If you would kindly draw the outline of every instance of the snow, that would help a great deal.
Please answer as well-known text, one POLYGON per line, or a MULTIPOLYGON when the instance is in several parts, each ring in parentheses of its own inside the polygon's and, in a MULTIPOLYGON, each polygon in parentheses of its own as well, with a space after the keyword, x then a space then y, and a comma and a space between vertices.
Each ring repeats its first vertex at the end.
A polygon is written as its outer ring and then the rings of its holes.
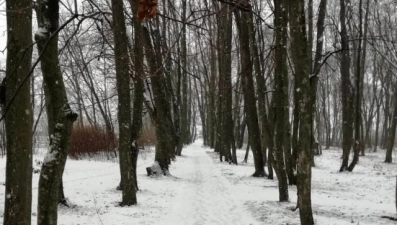
POLYGON ((36 35, 43 38, 47 38, 49 32, 47 28, 43 27, 39 27, 36 32, 35 35, 36 35))
MULTIPOLYGON (((254 178, 249 176, 254 172, 251 153, 247 163, 241 163, 237 166, 219 161, 218 155, 211 149, 202 147, 201 140, 185 148, 182 154, 170 167, 171 176, 146 177, 146 167, 153 165, 154 149, 147 149, 140 152, 137 171, 140 190, 137 194, 138 206, 119 207, 118 203, 121 199, 121 192, 116 190, 120 178, 118 160, 108 161, 104 159, 68 160, 65 167, 64 180, 65 193, 72 206, 59 208, 58 225, 100 225, 155 224, 164 225, 168 224, 179 225, 199 224, 208 225, 217 224, 222 225, 299 224, 299 212, 290 210, 296 206, 296 187, 290 186, 289 191, 291 202, 279 204, 277 181, 263 178, 254 178)), ((313 170, 312 192, 314 217, 317 225, 336 225, 358 224, 362 225, 395 224, 390 220, 381 218, 381 216, 397 216, 394 200, 397 164, 384 164, 383 160, 385 152, 369 153, 361 158, 353 173, 347 172, 339 173, 341 149, 323 150, 323 155, 316 157, 316 166, 313 170)), ((32 224, 37 224, 37 193, 39 174, 33 174, 33 191, 32 224)), ((0 183, 5 183, 5 158, 0 158, 0 183)), ((0 217, 3 216, 5 188, 0 188, 0 217)), ((34 154, 34 162, 43 161, 44 153, 34 154)), ((237 150, 239 162, 244 158, 245 150, 237 150)), ((35 169, 41 166, 34 164, 35 169)), ((0 218, 0 225, 4 218, 0 218)))
POLYGON ((49 152, 47 153, 44 158, 43 163, 46 164, 56 160, 57 158, 58 151, 57 150, 53 150, 55 151, 49 152))

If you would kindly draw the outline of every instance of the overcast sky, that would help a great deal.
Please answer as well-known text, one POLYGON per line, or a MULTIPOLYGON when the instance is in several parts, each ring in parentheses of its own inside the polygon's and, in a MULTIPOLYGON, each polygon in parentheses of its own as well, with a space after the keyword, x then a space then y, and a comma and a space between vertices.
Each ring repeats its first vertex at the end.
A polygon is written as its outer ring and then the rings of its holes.
POLYGON ((6 46, 6 24, 5 1, 2 1, 0 0, 0 61, 3 67, 3 62, 5 59, 5 52, 3 52, 6 46))

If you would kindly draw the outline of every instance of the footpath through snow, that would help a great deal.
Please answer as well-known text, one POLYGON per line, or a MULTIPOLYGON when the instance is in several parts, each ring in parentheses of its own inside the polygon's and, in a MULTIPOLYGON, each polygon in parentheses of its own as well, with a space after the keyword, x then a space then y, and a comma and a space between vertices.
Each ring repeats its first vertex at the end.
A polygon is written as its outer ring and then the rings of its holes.
MULTIPOLYGON (((59 207, 58 225, 231 225, 299 225, 299 212, 289 210, 296 206, 296 186, 289 186, 290 203, 278 203, 278 192, 277 179, 254 178, 250 175, 254 172, 252 153, 249 156, 248 163, 240 163, 244 157, 245 149, 237 150, 238 166, 219 161, 219 156, 210 149, 202 146, 202 141, 198 140, 194 144, 184 147, 182 154, 170 167, 171 176, 150 177, 146 176, 146 167, 152 165, 154 158, 154 148, 147 148, 140 152, 137 172, 140 191, 137 193, 138 205, 127 207, 119 207, 118 204, 121 199, 121 191, 115 190, 120 180, 118 159, 96 159, 74 160, 68 159, 63 177, 65 194, 73 207, 59 207)), ((312 198, 314 218, 317 225, 387 225, 396 223, 387 219, 382 219, 381 216, 396 216, 394 199, 395 191, 395 178, 397 174, 397 163, 387 164, 383 163, 385 151, 381 150, 376 153, 366 153, 366 157, 360 157, 360 161, 353 172, 339 173, 341 149, 323 150, 323 155, 315 158, 317 167, 313 168, 312 198)), ((37 224, 37 192, 39 174, 35 173, 33 177, 32 223, 37 224)), ((4 197, 4 185, 0 190, 0 225, 3 221, 4 197)), ((5 156, 0 161, 0 185, 5 183, 5 156)), ((44 149, 34 156, 34 162, 43 160, 44 149)), ((41 166, 35 163, 34 168, 39 170, 41 166)))
POLYGON ((215 166, 213 161, 202 147, 200 142, 196 142, 183 151, 183 155, 184 159, 178 165, 179 169, 175 168, 172 173, 175 177, 188 182, 184 182, 178 188, 177 196, 171 204, 173 210, 166 216, 165 220, 158 224, 171 225, 177 224, 186 225, 249 225, 257 224, 250 213, 244 209, 244 202, 235 196, 241 194, 232 189, 232 184, 225 177, 219 169, 215 166))

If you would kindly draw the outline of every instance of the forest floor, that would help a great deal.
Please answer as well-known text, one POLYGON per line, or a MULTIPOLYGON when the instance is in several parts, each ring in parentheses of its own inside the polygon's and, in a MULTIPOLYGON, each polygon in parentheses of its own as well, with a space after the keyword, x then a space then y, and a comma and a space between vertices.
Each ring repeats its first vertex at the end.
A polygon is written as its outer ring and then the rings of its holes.
MULTIPOLYGON (((253 172, 252 154, 247 163, 241 163, 237 166, 219 162, 218 155, 210 149, 203 147, 200 140, 184 149, 182 155, 170 166, 171 176, 147 177, 145 168, 153 163, 154 153, 152 149, 142 150, 138 162, 138 179, 140 191, 137 193, 138 205, 129 207, 119 207, 118 202, 121 198, 121 192, 116 190, 119 180, 119 166, 116 159, 110 160, 100 159, 92 160, 68 160, 64 176, 65 193, 72 207, 59 207, 58 225, 125 225, 129 224, 166 225, 250 225, 269 224, 267 225, 299 224, 299 212, 290 210, 296 206, 296 187, 290 186, 290 202, 279 204, 277 181, 263 178, 254 178, 250 176, 253 172)), ((397 163, 389 164, 383 163, 384 151, 380 150, 376 153, 367 153, 360 161, 353 172, 339 172, 341 149, 323 150, 323 155, 315 158, 316 166, 313 170, 312 194, 315 223, 321 225, 331 225, 358 224, 363 225, 386 224, 397 224, 391 220, 380 218, 384 216, 396 217, 395 194, 397 163)), ((39 174, 33 174, 33 189, 32 224, 36 224, 37 216, 37 188, 39 174)), ((5 183, 5 158, 0 158, 0 185, 5 183)), ((3 221, 4 197, 4 186, 0 190, 0 225, 3 221)), ((246 150, 238 150, 239 163, 243 158, 246 150)), ((35 154, 34 162, 42 160, 44 154, 35 154)), ((36 170, 41 166, 34 164, 36 170)))

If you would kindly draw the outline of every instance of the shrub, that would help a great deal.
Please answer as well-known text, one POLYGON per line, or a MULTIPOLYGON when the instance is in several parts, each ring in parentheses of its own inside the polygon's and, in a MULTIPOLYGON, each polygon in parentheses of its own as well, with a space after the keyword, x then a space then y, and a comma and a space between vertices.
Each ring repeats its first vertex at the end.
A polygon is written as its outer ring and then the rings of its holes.
POLYGON ((85 156, 92 157, 98 156, 101 157, 105 157, 108 159, 113 158, 117 156, 116 150, 117 146, 117 139, 113 133, 106 132, 104 129, 98 127, 86 126, 75 126, 72 131, 71 137, 70 144, 69 156, 74 159, 80 159, 85 156))

